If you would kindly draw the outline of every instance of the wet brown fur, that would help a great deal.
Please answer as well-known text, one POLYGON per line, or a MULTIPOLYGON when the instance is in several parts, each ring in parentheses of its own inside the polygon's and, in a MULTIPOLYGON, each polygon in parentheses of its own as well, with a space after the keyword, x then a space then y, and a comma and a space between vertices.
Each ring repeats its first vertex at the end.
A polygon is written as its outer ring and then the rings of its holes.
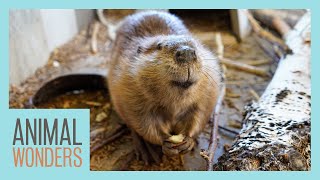
POLYGON ((108 86, 110 90, 112 101, 117 112, 127 125, 146 140, 154 144, 162 145, 164 140, 170 136, 176 134, 183 134, 190 137, 196 137, 208 121, 211 113, 215 105, 219 90, 219 86, 221 82, 220 69, 215 57, 194 38, 178 18, 168 13, 153 11, 149 11, 132 15, 126 18, 118 31, 111 57, 112 60, 108 78, 108 86), (187 45, 195 48, 197 56, 197 61, 182 65, 177 64, 174 60, 174 53, 180 45, 187 45), (196 82, 187 89, 176 87, 171 84, 172 80, 182 81, 191 80, 196 82))

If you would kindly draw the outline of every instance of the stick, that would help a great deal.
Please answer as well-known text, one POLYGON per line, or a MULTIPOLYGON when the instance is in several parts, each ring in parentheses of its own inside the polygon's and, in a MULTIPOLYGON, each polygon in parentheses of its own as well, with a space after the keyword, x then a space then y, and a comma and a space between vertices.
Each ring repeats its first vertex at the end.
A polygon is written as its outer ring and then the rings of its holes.
POLYGON ((272 43, 268 41, 267 40, 260 37, 256 34, 253 34, 253 36, 259 46, 268 56, 272 58, 272 62, 273 61, 277 62, 284 57, 285 53, 277 54, 279 53, 275 51, 272 43))
POLYGON ((218 98, 217 103, 215 108, 214 113, 210 120, 213 124, 212 123, 211 135, 208 149, 207 153, 206 153, 208 157, 207 162, 207 171, 212 171, 213 169, 213 165, 214 157, 218 142, 218 122, 220 114, 220 109, 221 111, 223 101, 225 94, 225 85, 223 84, 221 88, 221 93, 218 98))
POLYGON ((101 127, 96 129, 91 131, 90 134, 90 138, 94 138, 99 134, 105 131, 105 127, 101 127))
POLYGON ((121 136, 126 132, 127 132, 128 129, 124 126, 120 126, 115 132, 115 133, 110 135, 110 136, 103 139, 99 144, 95 145, 90 148, 90 153, 91 153, 99 149, 105 145, 109 143, 110 143, 115 140, 121 136))
POLYGON ((255 91, 251 88, 250 87, 249 92, 253 97, 254 97, 257 102, 260 98, 257 92, 255 91))
POLYGON ((225 84, 228 85, 242 85, 245 83, 242 81, 226 81, 225 84))
POLYGON ((238 135, 239 133, 228 128, 222 126, 218 126, 220 130, 221 129, 224 130, 235 135, 238 135))
POLYGON ((116 32, 119 27, 120 27, 121 23, 121 21, 117 23, 113 23, 107 20, 104 14, 104 9, 97 9, 97 15, 99 20, 107 29, 108 37, 110 41, 114 41, 116 37, 116 32))
POLYGON ((252 27, 254 32, 261 37, 265 39, 266 39, 274 44, 276 44, 281 47, 281 48, 287 52, 291 52, 290 48, 287 46, 283 40, 275 36, 271 33, 270 32, 263 29, 258 22, 254 18, 251 14, 252 13, 247 12, 247 16, 250 23, 252 27))
POLYGON ((296 13, 292 13, 278 9, 279 10, 271 9, 258 9, 256 10, 250 10, 250 11, 256 19, 263 23, 267 26, 272 27, 272 22, 269 17, 278 17, 282 19, 288 24, 291 26, 289 27, 294 27, 295 25, 303 14, 303 12, 296 13))
POLYGON ((268 77, 269 76, 268 72, 262 69, 258 68, 257 67, 242 63, 228 59, 224 58, 219 60, 221 61, 220 62, 228 67, 234 68, 250 73, 264 77, 268 77))
MULTIPOLYGON (((217 48, 217 53, 216 51, 218 59, 222 59, 224 56, 224 46, 222 40, 221 33, 216 33, 215 36, 215 41, 217 48)), ((223 63, 222 65, 222 69, 225 74, 227 71, 227 69, 225 65, 223 63)))
POLYGON ((277 14, 277 12, 272 10, 253 10, 252 14, 254 17, 256 19, 263 23, 265 25, 277 31, 282 37, 286 34, 291 30, 291 28, 288 23, 284 21, 282 17, 277 14))
MULTIPOLYGON (((221 92, 217 100, 217 103, 215 107, 214 112, 211 118, 210 117, 210 122, 212 122, 211 135, 208 149, 207 151, 202 153, 201 155, 207 160, 207 169, 208 171, 212 171, 213 169, 213 165, 214 157, 218 142, 218 122, 220 113, 222 106, 223 101, 225 94, 226 91, 225 84, 222 84, 221 88, 220 86, 220 92, 221 92)), ((220 57, 218 58, 223 58, 223 49, 224 49, 221 36, 218 32, 218 34, 216 34, 216 41, 218 52, 220 57)), ((222 78, 225 79, 224 72, 222 76, 222 78)))
POLYGON ((272 20, 272 25, 277 32, 279 32, 283 38, 290 30, 291 32, 291 27, 284 21, 279 17, 274 17, 272 20))
POLYGON ((100 24, 99 23, 95 23, 93 27, 93 29, 91 41, 91 50, 93 54, 96 54, 98 52, 97 41, 97 36, 100 26, 100 24))
POLYGON ((241 97, 240 94, 231 93, 227 93, 226 96, 226 97, 233 98, 237 98, 241 97))
POLYGON ((109 25, 109 24, 104 15, 104 11, 103 13, 104 9, 97 9, 97 15, 99 20, 104 26, 108 27, 109 25))
POLYGON ((220 33, 216 33, 215 35, 215 39, 217 47, 217 55, 219 59, 222 59, 224 56, 224 46, 222 40, 221 34, 220 33))
POLYGON ((270 63, 270 60, 264 59, 262 60, 252 60, 246 61, 246 64, 254 66, 256 66, 268 64, 270 63))

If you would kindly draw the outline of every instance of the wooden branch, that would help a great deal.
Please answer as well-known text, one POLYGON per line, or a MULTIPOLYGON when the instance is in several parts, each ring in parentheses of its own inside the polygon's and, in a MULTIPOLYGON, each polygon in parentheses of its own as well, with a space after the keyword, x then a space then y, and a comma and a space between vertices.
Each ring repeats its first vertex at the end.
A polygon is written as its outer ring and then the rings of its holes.
MULTIPOLYGON (((221 33, 216 33, 215 36, 215 41, 217 48, 216 54, 217 54, 218 59, 222 59, 224 56, 224 45, 222 41, 222 38, 221 33)), ((222 65, 222 70, 224 73, 224 75, 227 71, 227 69, 225 65, 223 63, 222 65)))
POLYGON ((310 45, 304 42, 311 30, 311 22, 310 13, 307 13, 297 24, 295 28, 286 35, 286 42, 293 51, 293 54, 287 56, 280 61, 274 77, 257 103, 253 103, 246 107, 246 113, 243 122, 243 127, 238 138, 237 138, 232 146, 223 156, 219 158, 218 163, 214 165, 214 170, 310 170, 311 162, 310 153, 311 149, 310 144, 311 136, 310 132, 311 128, 311 96, 310 45))
POLYGON ((282 37, 283 36, 287 34, 288 34, 289 31, 291 31, 291 27, 284 21, 281 18, 277 17, 273 17, 272 22, 272 24, 275 30, 280 33, 282 37))
POLYGON ((276 44, 282 48, 285 52, 291 52, 290 48, 287 46, 283 40, 275 36, 271 33, 262 28, 259 23, 255 19, 250 12, 247 12, 247 14, 249 21, 252 26, 253 31, 259 36, 265 39, 266 39, 274 44, 276 44))
MULTIPOLYGON (((208 150, 200 153, 200 154, 207 162, 207 168, 208 172, 213 170, 214 158, 215 153, 218 143, 218 128, 220 113, 223 103, 224 97, 226 92, 226 88, 224 83, 222 83, 222 85, 220 88, 220 93, 218 98, 216 104, 214 111, 211 118, 210 117, 210 121, 212 124, 210 140, 208 148, 208 150)), ((215 40, 217 46, 218 54, 219 58, 223 58, 224 48, 224 46, 222 42, 221 34, 217 32, 215 40)), ((225 71, 222 71, 222 78, 224 82, 225 77, 224 72, 225 71)))
POLYGON ((287 35, 290 30, 291 32, 291 27, 278 15, 275 13, 273 13, 273 14, 267 11, 263 10, 254 10, 253 13, 254 18, 258 20, 267 26, 274 29, 275 30, 283 37, 286 33, 287 35))
POLYGON ((92 35, 91 40, 91 50, 93 54, 96 54, 98 52, 97 37, 99 31, 100 25, 100 24, 96 22, 93 27, 92 35))
POLYGON ((259 97, 258 93, 251 88, 249 89, 249 93, 253 96, 256 101, 258 101, 260 97, 259 97))
MULTIPOLYGON (((271 16, 274 17, 278 17, 284 20, 290 27, 294 27, 303 14, 304 13, 302 9, 298 12, 292 13, 289 12, 291 11, 276 9, 252 9, 254 10, 250 10, 255 18, 261 22, 263 22, 266 26, 271 27, 272 27, 272 22, 270 18, 271 16)), ((295 11, 294 9, 293 11, 295 11)))
POLYGON ((222 59, 224 56, 224 46, 222 40, 221 34, 220 33, 216 33, 215 36, 215 40, 217 48, 217 51, 216 52, 219 59, 222 59))
POLYGON ((274 45, 270 42, 260 37, 256 34, 253 34, 254 39, 256 40, 258 44, 265 53, 273 59, 273 61, 277 62, 281 59, 285 57, 286 53, 282 51, 277 50, 277 46, 274 45))
POLYGON ((210 121, 212 122, 211 135, 208 149, 207 154, 208 154, 207 165, 207 171, 211 171, 213 170, 214 158, 215 153, 218 143, 218 121, 220 116, 220 112, 222 108, 223 101, 225 94, 225 85, 223 84, 221 88, 220 94, 218 98, 216 106, 214 111, 213 116, 210 121))
POLYGON ((108 27, 109 24, 105 17, 104 13, 104 9, 97 9, 96 12, 99 20, 104 26, 108 27))
POLYGON ((228 128, 222 126, 218 126, 218 128, 226 131, 235 135, 238 135, 239 133, 228 128))
POLYGON ((121 21, 119 22, 113 23, 109 21, 108 20, 105 16, 104 13, 104 9, 97 9, 97 11, 96 12, 99 20, 107 29, 107 31, 108 37, 110 41, 114 41, 116 37, 116 33, 117 29, 121 26, 121 21))
POLYGON ((268 72, 260 68, 246 64, 231 60, 226 58, 222 58, 221 60, 220 58, 220 62, 228 67, 235 68, 239 70, 240 70, 257 75, 264 77, 268 77, 269 76, 268 72))
POLYGON ((270 64, 271 62, 272 61, 265 59, 261 59, 263 60, 252 60, 246 61, 246 64, 254 66, 265 65, 266 64, 270 64))

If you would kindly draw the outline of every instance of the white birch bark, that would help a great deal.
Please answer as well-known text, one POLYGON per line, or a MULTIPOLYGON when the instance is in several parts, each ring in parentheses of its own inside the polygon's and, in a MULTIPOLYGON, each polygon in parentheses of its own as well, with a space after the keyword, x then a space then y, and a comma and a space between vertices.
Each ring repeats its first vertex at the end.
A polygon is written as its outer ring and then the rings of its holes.
POLYGON ((285 37, 286 43, 292 50, 293 54, 288 55, 280 61, 277 69, 273 78, 258 102, 250 105, 246 108, 246 114, 244 118, 242 130, 229 151, 220 158, 217 164, 213 165, 215 170, 310 170, 311 166, 310 162, 311 116, 311 96, 310 47, 311 19, 309 11, 302 17, 293 30, 288 33, 285 37))

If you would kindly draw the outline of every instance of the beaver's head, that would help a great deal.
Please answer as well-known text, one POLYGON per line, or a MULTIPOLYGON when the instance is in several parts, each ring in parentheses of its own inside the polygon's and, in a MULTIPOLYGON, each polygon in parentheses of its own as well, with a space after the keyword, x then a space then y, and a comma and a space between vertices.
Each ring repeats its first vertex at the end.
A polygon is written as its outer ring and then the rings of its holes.
POLYGON ((138 47, 136 56, 136 63, 140 64, 139 72, 140 80, 153 85, 152 91, 156 91, 156 88, 160 85, 166 88, 171 88, 183 91, 191 88, 196 85, 203 74, 203 64, 200 52, 198 50, 201 45, 189 36, 169 35, 171 36, 158 36, 144 39, 140 41, 141 43, 138 47))

